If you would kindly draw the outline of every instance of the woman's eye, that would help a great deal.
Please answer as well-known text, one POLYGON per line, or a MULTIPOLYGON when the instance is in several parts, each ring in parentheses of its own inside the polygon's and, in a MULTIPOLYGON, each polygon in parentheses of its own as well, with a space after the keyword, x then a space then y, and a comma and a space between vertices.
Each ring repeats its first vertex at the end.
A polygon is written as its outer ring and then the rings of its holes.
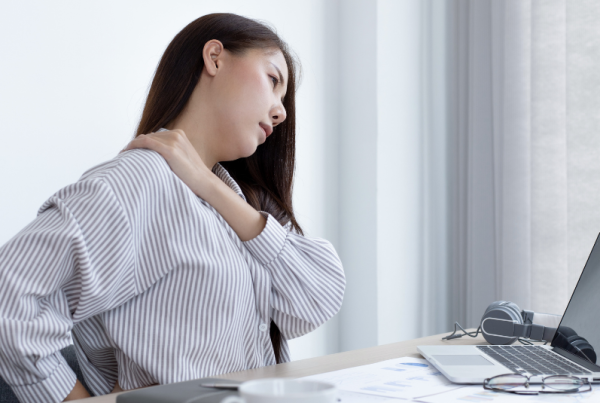
POLYGON ((275 87, 278 83, 279 82, 277 78, 273 76, 270 76, 270 78, 271 78, 273 82, 273 86, 275 87))

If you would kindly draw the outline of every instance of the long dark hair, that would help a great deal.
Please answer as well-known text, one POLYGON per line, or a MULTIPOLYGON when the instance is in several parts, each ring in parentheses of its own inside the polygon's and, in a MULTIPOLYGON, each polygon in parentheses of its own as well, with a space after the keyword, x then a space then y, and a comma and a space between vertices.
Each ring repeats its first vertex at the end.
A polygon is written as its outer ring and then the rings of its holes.
MULTIPOLYGON (((235 54, 243 54, 246 50, 259 48, 263 49, 278 48, 284 56, 288 70, 288 78, 286 95, 283 102, 287 115, 286 120, 274 127, 274 131, 252 156, 221 163, 240 186, 249 204, 257 210, 269 212, 282 226, 290 223, 292 229, 301 234, 302 230, 295 218, 292 205, 292 191, 295 166, 295 92, 297 76, 297 59, 293 57, 287 46, 271 28, 254 20, 230 13, 216 13, 203 16, 193 21, 174 37, 164 53, 157 68, 135 136, 154 132, 172 122, 183 110, 200 78, 204 65, 202 54, 204 46, 209 40, 215 39, 221 41, 225 49, 235 54)), ((281 333, 275 323, 271 320, 270 334, 277 363, 281 363, 281 333)))

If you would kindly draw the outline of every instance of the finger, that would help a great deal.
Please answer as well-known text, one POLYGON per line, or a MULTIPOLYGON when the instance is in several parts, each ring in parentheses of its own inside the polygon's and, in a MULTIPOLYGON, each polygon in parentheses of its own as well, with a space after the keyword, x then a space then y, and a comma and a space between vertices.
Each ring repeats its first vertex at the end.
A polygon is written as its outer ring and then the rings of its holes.
POLYGON ((188 145, 189 141, 182 130, 176 130, 174 131, 153 132, 146 134, 140 134, 131 141, 123 151, 126 151, 137 148, 144 148, 151 149, 160 153, 165 159, 169 159, 175 153, 180 149, 185 150, 188 145))
POLYGON ((174 153, 178 150, 185 150, 189 147, 191 147, 191 144, 183 131, 176 129, 176 130, 151 133, 145 136, 151 137, 161 142, 166 146, 171 147, 174 153))
POLYGON ((133 149, 138 148, 139 141, 135 141, 138 140, 140 136, 145 136, 145 134, 140 134, 130 141, 119 153, 119 154, 123 152, 128 151, 133 149))
POLYGON ((142 148, 149 149, 157 152, 163 156, 166 160, 171 154, 171 147, 165 143, 163 138, 158 137, 154 137, 143 134, 138 136, 128 144, 127 149, 142 148))
MULTIPOLYGON (((145 139, 149 137, 153 137, 150 135, 154 133, 150 133, 148 134, 141 134, 137 136, 132 140, 129 143, 126 148, 127 149, 136 148, 142 142, 146 141, 145 139)), ((153 139, 158 140, 157 138, 153 138, 153 139)))

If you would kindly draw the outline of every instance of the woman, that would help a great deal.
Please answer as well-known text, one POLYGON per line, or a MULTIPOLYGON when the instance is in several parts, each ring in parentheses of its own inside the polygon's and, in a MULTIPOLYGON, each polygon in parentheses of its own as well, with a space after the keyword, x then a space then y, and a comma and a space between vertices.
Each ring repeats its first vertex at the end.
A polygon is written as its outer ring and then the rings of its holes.
POLYGON ((77 182, 58 191, 43 204, 36 219, 0 248, 0 373, 22 401, 63 401, 89 396, 58 352, 73 340, 87 384, 95 395, 159 384, 170 383, 289 361, 287 340, 308 333, 331 318, 341 307, 345 282, 341 264, 333 247, 326 240, 305 238, 293 214, 291 193, 294 167, 295 108, 295 64, 285 44, 265 25, 233 14, 211 14, 193 21, 172 40, 157 68, 135 139, 115 158, 88 170, 77 182))

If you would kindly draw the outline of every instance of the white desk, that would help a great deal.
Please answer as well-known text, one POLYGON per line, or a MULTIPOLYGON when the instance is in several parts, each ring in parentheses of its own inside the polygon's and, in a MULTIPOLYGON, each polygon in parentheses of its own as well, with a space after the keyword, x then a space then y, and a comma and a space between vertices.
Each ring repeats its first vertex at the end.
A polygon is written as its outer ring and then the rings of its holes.
MULTIPOLYGON (((214 377, 244 381, 254 379, 272 377, 285 377, 296 378, 374 363, 394 358, 409 356, 421 358, 416 349, 418 345, 439 345, 443 344, 460 345, 487 344, 481 335, 476 338, 465 337, 449 341, 441 341, 442 337, 448 334, 442 334, 369 348, 334 354, 308 359, 237 372, 219 375, 214 377)), ((95 403, 115 403, 118 393, 78 400, 76 402, 95 403)))

